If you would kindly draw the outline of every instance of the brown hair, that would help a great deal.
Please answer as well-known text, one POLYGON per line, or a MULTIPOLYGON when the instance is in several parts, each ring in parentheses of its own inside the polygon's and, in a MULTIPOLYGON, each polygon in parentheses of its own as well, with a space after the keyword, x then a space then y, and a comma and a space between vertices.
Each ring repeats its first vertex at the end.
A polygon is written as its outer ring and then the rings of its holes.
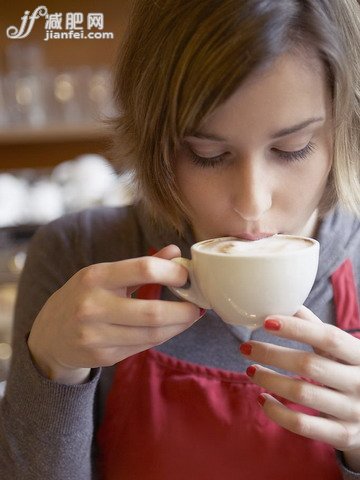
POLYGON ((132 171, 137 189, 138 200, 143 201, 153 219, 170 224, 181 232, 188 217, 174 178, 173 165, 174 154, 184 136, 198 127, 201 121, 229 97, 251 73, 268 65, 279 55, 297 47, 312 48, 325 65, 333 98, 333 111, 335 128, 334 143, 334 160, 326 195, 327 209, 338 201, 354 212, 360 213, 359 157, 360 153, 360 7, 356 0, 289 0, 285 2, 270 0, 137 0, 134 6, 125 41, 121 46, 115 81, 115 99, 120 113, 115 120, 115 134, 114 138, 115 166, 132 171))

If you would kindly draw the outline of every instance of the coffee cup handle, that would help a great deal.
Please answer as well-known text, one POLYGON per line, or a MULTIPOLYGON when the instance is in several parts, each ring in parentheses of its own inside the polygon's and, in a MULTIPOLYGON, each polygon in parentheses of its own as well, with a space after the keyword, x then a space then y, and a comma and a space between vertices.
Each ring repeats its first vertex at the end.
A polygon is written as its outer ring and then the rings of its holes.
POLYGON ((172 261, 184 267, 188 270, 188 281, 185 287, 168 287, 175 295, 184 300, 193 303, 198 306, 205 309, 212 309, 208 302, 203 296, 196 282, 194 274, 191 260, 180 257, 172 259, 172 261))

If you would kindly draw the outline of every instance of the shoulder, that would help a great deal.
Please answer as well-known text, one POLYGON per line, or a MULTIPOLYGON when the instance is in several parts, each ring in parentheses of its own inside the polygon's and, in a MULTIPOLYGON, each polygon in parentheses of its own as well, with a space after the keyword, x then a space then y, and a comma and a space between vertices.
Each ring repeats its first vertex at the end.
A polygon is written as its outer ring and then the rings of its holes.
POLYGON ((330 243, 332 241, 335 246, 333 252, 337 252, 340 262, 340 267, 346 263, 344 262, 351 261, 353 273, 355 277, 355 283, 357 283, 359 295, 360 293, 360 226, 360 218, 341 209, 336 209, 334 213, 331 215, 327 226, 326 233, 330 243))
POLYGON ((328 264, 341 264, 346 258, 351 257, 358 256, 360 245, 360 218, 340 208, 336 208, 325 216, 322 220, 318 235, 318 239, 320 243, 328 264))
POLYGON ((125 207, 100 207, 66 215, 39 228, 33 238, 30 247, 30 251, 47 252, 53 256, 64 254, 68 257, 77 257, 78 268, 93 263, 108 261, 115 261, 140 255, 147 249, 142 244, 143 235, 133 206, 125 207))

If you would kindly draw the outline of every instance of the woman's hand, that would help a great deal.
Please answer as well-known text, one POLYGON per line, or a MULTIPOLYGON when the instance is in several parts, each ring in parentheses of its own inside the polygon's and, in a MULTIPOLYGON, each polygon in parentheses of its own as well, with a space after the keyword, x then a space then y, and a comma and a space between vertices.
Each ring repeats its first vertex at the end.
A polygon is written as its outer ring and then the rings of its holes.
POLYGON ((314 352, 301 351, 261 342, 251 341, 241 346, 242 353, 252 360, 288 371, 315 382, 315 385, 304 379, 294 378, 280 374, 268 368, 258 365, 251 366, 246 370, 253 382, 276 395, 318 411, 320 416, 313 416, 288 409, 270 394, 263 394, 258 398, 267 416, 283 427, 300 435, 325 442, 344 452, 345 458, 349 467, 356 471, 360 471, 360 340, 334 326, 323 323, 309 310, 303 306, 294 317, 274 315, 265 320, 264 327, 270 334, 308 344, 314 348, 314 352))
POLYGON ((169 245, 152 257, 137 258, 111 263, 96 264, 83 269, 77 273, 61 288, 50 297, 35 320, 28 341, 29 349, 34 360, 44 375, 53 380, 63 383, 80 383, 86 380, 92 367, 112 365, 134 354, 159 344, 180 333, 190 326, 199 318, 201 313, 198 307, 188 302, 175 302, 169 301, 132 299, 131 294, 142 284, 158 284, 181 287, 187 280, 187 270, 169 259, 180 256, 180 250, 175 245, 169 245))

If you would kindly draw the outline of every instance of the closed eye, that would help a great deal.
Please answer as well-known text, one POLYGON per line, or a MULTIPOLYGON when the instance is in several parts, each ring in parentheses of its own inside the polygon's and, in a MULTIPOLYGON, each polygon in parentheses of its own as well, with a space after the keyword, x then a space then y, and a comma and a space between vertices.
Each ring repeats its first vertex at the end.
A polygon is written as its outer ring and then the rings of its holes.
MULTIPOLYGON (((313 153, 316 147, 315 143, 309 142, 303 149, 295 151, 286 151, 275 148, 272 148, 271 151, 281 160, 288 162, 293 162, 303 160, 305 159, 313 153)), ((188 153, 191 159, 194 164, 203 168, 214 168, 222 165, 228 158, 230 154, 228 152, 212 157, 207 157, 201 156, 197 154, 188 146, 188 153)))
POLYGON ((217 166, 220 166, 224 161, 227 154, 222 154, 217 156, 211 157, 203 157, 196 154, 191 150, 189 150, 189 152, 191 159, 194 164, 204 168, 208 167, 212 167, 213 168, 217 166))
POLYGON ((272 150, 279 158, 290 162, 291 161, 296 161, 305 159, 314 151, 316 147, 314 143, 310 142, 302 149, 297 151, 285 151, 274 148, 272 150))

